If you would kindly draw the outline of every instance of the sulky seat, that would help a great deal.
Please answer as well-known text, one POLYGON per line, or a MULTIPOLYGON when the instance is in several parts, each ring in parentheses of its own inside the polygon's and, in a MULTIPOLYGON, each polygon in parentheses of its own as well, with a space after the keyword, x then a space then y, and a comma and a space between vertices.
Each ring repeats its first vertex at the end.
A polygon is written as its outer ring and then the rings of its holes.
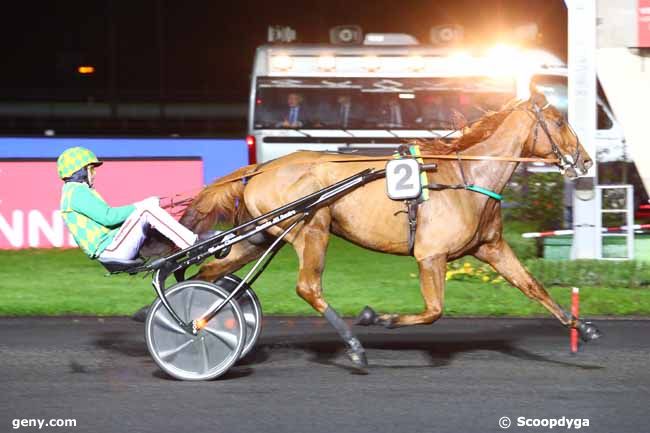
POLYGON ((111 273, 125 272, 132 273, 138 273, 136 272, 130 272, 130 270, 134 270, 141 266, 146 262, 139 258, 131 260, 109 259, 104 259, 98 258, 98 261, 111 273))

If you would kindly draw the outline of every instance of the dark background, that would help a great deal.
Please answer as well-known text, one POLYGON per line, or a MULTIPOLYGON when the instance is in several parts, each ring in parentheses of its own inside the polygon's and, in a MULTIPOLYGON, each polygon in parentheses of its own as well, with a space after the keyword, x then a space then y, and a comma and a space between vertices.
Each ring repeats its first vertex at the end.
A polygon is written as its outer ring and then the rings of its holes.
POLYGON ((101 100, 110 96, 122 100, 195 100, 226 103, 246 103, 250 71, 256 46, 266 43, 267 25, 289 25, 297 31, 298 42, 328 42, 328 28, 342 24, 360 24, 365 32, 409 32, 425 43, 429 42, 429 27, 439 24, 462 24, 465 28, 465 40, 469 43, 486 43, 502 39, 513 26, 535 21, 541 29, 540 44, 562 58, 566 58, 566 12, 563 0, 485 0, 479 1, 385 0, 363 1, 335 0, 302 1, 286 0, 262 1, 225 1, 117 0, 63 1, 29 1, 4 3, 0 28, 0 49, 3 59, 0 75, 0 101, 53 100, 101 100), (80 76, 75 69, 82 64, 94 65, 97 72, 91 76, 80 76))

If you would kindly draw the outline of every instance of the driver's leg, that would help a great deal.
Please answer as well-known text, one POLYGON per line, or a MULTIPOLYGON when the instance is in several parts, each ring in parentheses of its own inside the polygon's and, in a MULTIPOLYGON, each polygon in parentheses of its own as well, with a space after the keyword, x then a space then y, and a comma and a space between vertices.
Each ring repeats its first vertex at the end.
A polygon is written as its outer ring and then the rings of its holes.
POLYGON ((131 260, 136 258, 140 249, 146 238, 146 235, 149 225, 146 219, 140 217, 132 218, 137 211, 132 214, 122 226, 113 240, 99 257, 102 259, 131 260))
MULTIPOLYGON (((170 240, 178 247, 182 249, 186 248, 194 244, 199 239, 197 235, 174 219, 173 217, 158 205, 146 203, 145 206, 139 208, 133 213, 139 213, 138 219, 143 219, 164 236, 170 240)), ((129 222, 127 218, 125 225, 129 222)))
POLYGON ((186 248, 194 244, 198 238, 198 236, 179 223, 170 215, 164 210, 158 206, 149 204, 138 208, 130 215, 121 227, 112 242, 100 256, 100 258, 129 260, 137 257, 138 252, 145 240, 147 231, 150 226, 169 239, 178 247, 182 249, 186 248))

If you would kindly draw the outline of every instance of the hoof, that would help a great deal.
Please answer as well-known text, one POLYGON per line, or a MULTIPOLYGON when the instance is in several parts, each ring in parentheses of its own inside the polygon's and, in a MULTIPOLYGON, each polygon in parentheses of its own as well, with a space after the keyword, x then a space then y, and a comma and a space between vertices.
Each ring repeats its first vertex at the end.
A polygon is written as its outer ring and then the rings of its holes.
POLYGON ((361 312, 358 316, 355 323, 356 325, 365 326, 376 325, 379 319, 375 311, 370 307, 366 306, 361 312))
POLYGON ((581 339, 585 342, 587 342, 598 339, 603 335, 598 328, 590 322, 580 322, 577 328, 579 332, 581 339))
POLYGON ((360 341, 357 338, 353 337, 347 341, 348 349, 346 350, 346 354, 353 364, 355 368, 359 370, 359 372, 365 373, 368 365, 366 356, 365 351, 360 341))
POLYGON ((151 306, 147 305, 141 308, 134 313, 131 317, 132 320, 137 322, 144 323, 146 320, 150 307, 151 306))
POLYGON ((388 329, 393 329, 397 327, 397 322, 398 316, 396 315, 386 315, 378 317, 375 323, 379 325, 383 326, 388 329))
POLYGON ((346 354, 356 368, 364 372, 368 366, 367 358, 364 350, 359 350, 347 349, 346 354))

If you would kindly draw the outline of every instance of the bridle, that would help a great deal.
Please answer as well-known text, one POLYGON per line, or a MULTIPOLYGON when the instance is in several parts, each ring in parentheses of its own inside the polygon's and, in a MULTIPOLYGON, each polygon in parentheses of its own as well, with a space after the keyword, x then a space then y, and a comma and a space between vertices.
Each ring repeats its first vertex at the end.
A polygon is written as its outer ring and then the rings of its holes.
POLYGON ((565 121, 564 117, 560 117, 556 122, 557 127, 567 126, 577 139, 576 148, 574 154, 562 154, 560 149, 549 130, 546 119, 542 112, 549 107, 550 103, 547 102, 542 108, 533 103, 533 108, 529 110, 524 110, 531 112, 536 120, 536 124, 534 128, 532 149, 530 153, 534 154, 538 136, 538 129, 541 128, 547 137, 551 146, 551 150, 558 161, 557 165, 563 175, 568 168, 575 170, 577 169, 577 164, 581 156, 580 147, 581 147, 579 139, 577 135, 569 123, 565 121))

